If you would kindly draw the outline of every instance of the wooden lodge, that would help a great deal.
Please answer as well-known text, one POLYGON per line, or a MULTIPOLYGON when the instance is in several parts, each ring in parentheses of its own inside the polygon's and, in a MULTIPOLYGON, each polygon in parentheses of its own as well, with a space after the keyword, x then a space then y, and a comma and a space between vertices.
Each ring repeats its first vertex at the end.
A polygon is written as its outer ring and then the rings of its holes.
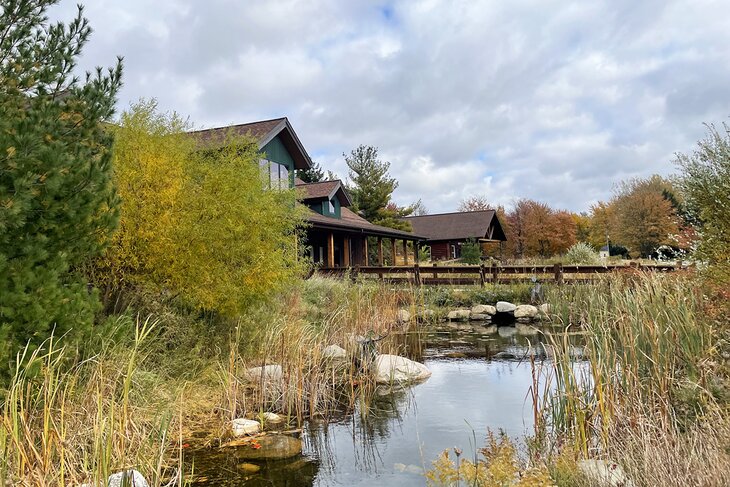
POLYGON ((483 250, 486 245, 495 244, 500 245, 507 240, 495 210, 484 210, 482 211, 460 212, 405 217, 406 221, 410 222, 414 233, 426 237, 426 243, 431 249, 431 260, 453 260, 461 257, 461 248, 464 243, 471 239, 481 244, 483 250))
POLYGON ((376 245, 377 251, 371 251, 380 266, 385 264, 386 256, 391 263, 397 262, 396 255, 404 265, 415 264, 419 244, 426 239, 415 234, 373 224, 349 209, 351 201, 341 181, 336 180, 313 183, 307 183, 295 178, 295 170, 305 170, 311 167, 312 161, 286 117, 275 119, 191 132, 201 143, 208 145, 223 144, 228 136, 250 136, 257 140, 262 156, 259 164, 269 175, 269 187, 274 189, 297 188, 301 193, 301 201, 309 210, 305 245, 313 261, 326 268, 344 268, 374 264, 369 258, 368 239, 376 245), (388 240, 389 245, 383 246, 383 240, 388 240), (383 255, 386 248, 390 255, 383 255))

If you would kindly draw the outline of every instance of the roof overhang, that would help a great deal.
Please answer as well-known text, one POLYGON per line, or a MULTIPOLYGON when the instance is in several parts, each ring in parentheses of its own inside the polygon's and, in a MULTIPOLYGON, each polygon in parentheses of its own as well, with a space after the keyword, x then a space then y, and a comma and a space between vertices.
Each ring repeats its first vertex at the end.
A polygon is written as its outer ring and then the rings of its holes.
POLYGON ((292 157, 296 169, 306 170, 312 167, 312 161, 306 150, 293 129, 287 118, 283 118, 271 131, 258 141, 259 149, 263 149, 266 145, 278 135, 285 147, 292 157))

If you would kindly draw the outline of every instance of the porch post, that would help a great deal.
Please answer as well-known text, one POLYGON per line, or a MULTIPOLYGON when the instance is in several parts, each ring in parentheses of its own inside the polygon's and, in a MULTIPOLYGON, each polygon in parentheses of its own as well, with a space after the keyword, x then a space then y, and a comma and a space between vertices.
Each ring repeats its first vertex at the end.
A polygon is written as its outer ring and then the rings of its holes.
POLYGON ((349 268, 350 266, 350 247, 351 247, 350 243, 351 241, 349 236, 345 236, 344 238, 343 236, 343 263, 344 267, 349 268))
POLYGON ((334 268, 334 242, 333 233, 329 232, 327 240, 327 268, 334 268))
POLYGON ((369 264, 368 249, 368 240, 367 236, 363 236, 363 262, 364 266, 368 266, 369 264))
POLYGON ((408 253, 407 240, 405 239, 403 239, 403 245, 404 261, 404 265, 407 266, 408 264, 408 253))
POLYGON ((398 265, 396 263, 396 240, 395 238, 391 238, 391 249, 392 265, 394 266, 398 265))
POLYGON ((378 265, 382 267, 384 265, 383 254, 383 248, 382 237, 378 237, 377 239, 378 253, 378 265))

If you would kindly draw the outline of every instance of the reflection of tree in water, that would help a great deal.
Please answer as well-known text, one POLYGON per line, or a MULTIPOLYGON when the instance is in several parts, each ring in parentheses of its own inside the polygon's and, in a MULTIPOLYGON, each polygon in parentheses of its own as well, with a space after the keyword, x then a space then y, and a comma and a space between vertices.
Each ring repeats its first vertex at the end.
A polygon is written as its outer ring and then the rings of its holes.
MULTIPOLYGON (((394 428, 400 428, 403 416, 415 405, 411 391, 409 387, 394 388, 379 386, 372 397, 366 402, 361 400, 353 413, 349 414, 333 427, 337 428, 346 423, 350 429, 355 468, 362 471, 377 472, 379 467, 385 464, 378 449, 380 445, 385 445, 390 437, 394 428)), ((320 461, 320 465, 323 470, 333 471, 336 467, 334 462, 335 456, 333 452, 334 448, 327 423, 323 422, 318 424, 310 423, 306 437, 307 445, 320 461)))

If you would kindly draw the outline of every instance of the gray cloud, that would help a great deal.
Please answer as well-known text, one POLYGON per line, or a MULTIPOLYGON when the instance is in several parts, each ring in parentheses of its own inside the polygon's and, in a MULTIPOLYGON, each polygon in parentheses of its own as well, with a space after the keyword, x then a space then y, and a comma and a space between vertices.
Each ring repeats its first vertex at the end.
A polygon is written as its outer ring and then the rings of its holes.
MULTIPOLYGON (((496 203, 507 204, 519 197, 535 198, 556 206, 579 211, 610 195, 614 183, 623 178, 673 172, 672 154, 689 150, 704 131, 702 123, 727 120, 730 93, 726 86, 730 73, 730 20, 724 1, 600 1, 402 1, 388 2, 319 0, 255 1, 251 2, 171 0, 158 2, 97 0, 89 4, 86 13, 96 31, 82 60, 82 68, 110 64, 118 53, 126 58, 125 86, 120 99, 121 109, 140 97, 157 97, 161 108, 187 114, 198 126, 213 126, 288 115, 308 150, 328 169, 347 175, 341 155, 361 143, 379 146, 400 184, 395 196, 402 205, 421 198, 432 211, 452 211, 463 197, 483 193, 496 203)), ((53 18, 68 18, 75 4, 65 1, 53 11, 53 18)))

